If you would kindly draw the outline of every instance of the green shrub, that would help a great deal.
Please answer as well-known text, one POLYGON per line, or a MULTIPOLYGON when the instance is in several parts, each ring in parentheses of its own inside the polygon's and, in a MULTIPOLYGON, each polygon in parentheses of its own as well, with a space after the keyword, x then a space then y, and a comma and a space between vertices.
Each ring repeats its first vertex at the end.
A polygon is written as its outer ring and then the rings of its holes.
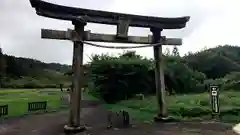
POLYGON ((224 82, 224 87, 223 85, 224 89, 230 90, 228 89, 235 90, 239 90, 240 88, 240 80, 239 82, 240 78, 240 72, 232 72, 228 74, 223 78, 222 79, 224 82))
MULTIPOLYGON (((4 88, 59 88, 59 84, 61 84, 57 81, 49 79, 42 79, 40 78, 36 79, 29 77, 21 77, 23 78, 14 79, 10 79, 4 82, 2 86, 4 88)), ((62 87, 66 87, 70 84, 66 82, 61 83, 65 86, 62 87)))
POLYGON ((150 90, 154 88, 153 86, 148 84, 153 82, 152 81, 152 80, 148 74, 149 74, 149 61, 133 60, 126 61, 120 60, 106 60, 101 61, 98 61, 94 63, 91 64, 90 68, 91 72, 91 76, 90 76, 93 82, 95 87, 94 91, 95 93, 99 93, 100 96, 108 102, 111 102, 127 98, 131 98, 133 95, 139 93, 139 92, 146 93, 150 90))
MULTIPOLYGON (((155 75, 153 65, 154 65, 152 60, 148 60, 136 55, 136 56, 131 53, 127 52, 127 54, 124 54, 118 57, 112 57, 104 55, 100 56, 93 56, 92 62, 90 63, 88 68, 89 72, 89 77, 92 83, 92 87, 90 92, 100 97, 106 101, 110 103, 125 99, 131 98, 136 94, 140 93, 147 94, 151 94, 155 93, 155 81, 154 77, 155 75)), ((166 61, 165 74, 165 82, 168 93, 172 94, 177 93, 181 93, 202 92, 204 89, 203 82, 205 78, 205 75, 199 72, 191 70, 179 57, 166 57, 165 63, 166 61)))

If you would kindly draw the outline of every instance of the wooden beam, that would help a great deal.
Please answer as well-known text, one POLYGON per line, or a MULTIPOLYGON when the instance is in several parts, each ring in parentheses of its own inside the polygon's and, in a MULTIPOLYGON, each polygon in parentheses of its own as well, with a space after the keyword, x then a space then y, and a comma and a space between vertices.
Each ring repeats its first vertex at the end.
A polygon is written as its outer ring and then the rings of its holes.
MULTIPOLYGON (((154 55, 155 73, 155 80, 156 90, 156 94, 158 109, 158 115, 159 116, 155 117, 156 122, 157 121, 163 118, 166 118, 168 114, 167 110, 166 97, 165 83, 164 76, 164 65, 162 51, 162 45, 160 46, 154 46, 154 55)), ((152 39, 154 43, 156 43, 158 42, 160 38, 158 37, 161 37, 161 33, 162 29, 151 29, 151 31, 153 34, 153 35, 152 39)))
POLYGON ((119 19, 119 24, 117 26, 117 33, 116 37, 121 39, 125 39, 128 38, 128 33, 130 21, 129 19, 122 17, 119 19))
POLYGON ((81 16, 82 17, 88 22, 94 23, 107 24, 114 25, 118 25, 119 21, 119 18, 124 17, 129 18, 130 21, 129 26, 136 27, 154 28, 169 29, 178 29, 183 28, 185 27, 187 22, 189 21, 190 17, 188 16, 173 18, 154 17, 150 16, 144 16, 127 14, 110 12, 102 11, 98 10, 94 10, 79 8, 64 6, 51 3, 40 0, 30 0, 31 5, 35 8, 37 14, 43 16, 58 19, 64 20, 68 20, 72 21, 72 20, 81 16))
POLYGON ((65 40, 69 40, 70 38, 67 34, 67 32, 66 31, 56 30, 45 29, 41 29, 41 38, 54 39, 65 40))
MULTIPOLYGON (((119 43, 126 43, 145 44, 153 44, 152 35, 147 36, 149 37, 143 36, 128 36, 128 38, 126 39, 122 39, 116 38, 116 35, 108 34, 102 34, 92 33, 89 31, 85 31, 84 34, 84 41, 104 42, 119 43)), ((71 30, 66 31, 58 30, 42 29, 41 32, 41 36, 42 38, 51 39, 68 40, 77 41, 76 35, 75 31, 71 30)), ((182 45, 182 39, 178 38, 166 38, 162 37, 161 42, 162 45, 182 45)))
POLYGON ((125 38, 118 38, 114 35, 108 34, 100 34, 88 32, 84 33, 86 34, 85 41, 88 41, 103 42, 120 43, 129 43, 146 44, 150 44, 151 41, 149 37, 137 36, 128 36, 128 37, 124 39, 125 38))

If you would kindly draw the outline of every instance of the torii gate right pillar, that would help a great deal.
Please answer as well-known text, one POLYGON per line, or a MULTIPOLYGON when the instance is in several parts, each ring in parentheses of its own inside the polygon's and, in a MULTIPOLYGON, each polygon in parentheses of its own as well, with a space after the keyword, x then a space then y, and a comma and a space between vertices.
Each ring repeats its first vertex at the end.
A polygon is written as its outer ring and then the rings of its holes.
MULTIPOLYGON (((157 121, 166 120, 168 114, 167 113, 166 95, 165 87, 164 76, 163 62, 162 49, 162 45, 158 46, 154 46, 154 56, 155 74, 155 80, 156 90, 156 94, 158 109, 158 113, 156 117, 154 118, 156 122, 157 121)), ((151 31, 153 35, 152 38, 153 43, 160 43, 161 35, 161 33, 162 29, 158 28, 150 28, 151 31)))

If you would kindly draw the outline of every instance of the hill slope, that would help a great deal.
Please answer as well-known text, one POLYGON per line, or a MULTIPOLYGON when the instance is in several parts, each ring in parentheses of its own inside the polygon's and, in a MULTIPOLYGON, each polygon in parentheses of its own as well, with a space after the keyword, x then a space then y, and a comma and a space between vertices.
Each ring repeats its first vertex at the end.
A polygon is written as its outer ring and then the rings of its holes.
MULTIPOLYGON (((32 86, 39 87, 57 87, 61 83, 68 85, 70 84, 70 77, 63 74, 71 71, 71 67, 68 65, 63 65, 56 63, 45 63, 37 60, 25 58, 18 58, 13 56, 3 55, 0 51, 0 78, 6 78, 1 80, 2 86, 7 87, 28 87, 32 86)), ((190 54, 179 59, 186 61, 187 66, 191 69, 193 69, 203 73, 209 78, 221 78, 232 72, 237 71, 235 72, 240 72, 240 47, 234 46, 224 45, 226 46, 219 46, 215 48, 208 49, 194 54, 190 54)))
POLYGON ((224 46, 219 46, 215 48, 208 49, 197 53, 184 56, 184 58, 187 63, 189 67, 197 70, 205 74, 209 78, 218 78, 222 77, 231 72, 238 71, 236 72, 240 71, 240 47, 236 46, 232 46, 226 45, 224 46))
POLYGON ((2 80, 2 87, 19 87, 23 88, 38 87, 59 87, 60 82, 61 83, 67 85, 71 82, 69 77, 64 75, 65 73, 70 71, 71 67, 68 65, 64 65, 57 63, 45 63, 37 60, 26 58, 17 57, 6 55, 1 55, 1 69, 0 71, 2 76, 4 76, 2 80))

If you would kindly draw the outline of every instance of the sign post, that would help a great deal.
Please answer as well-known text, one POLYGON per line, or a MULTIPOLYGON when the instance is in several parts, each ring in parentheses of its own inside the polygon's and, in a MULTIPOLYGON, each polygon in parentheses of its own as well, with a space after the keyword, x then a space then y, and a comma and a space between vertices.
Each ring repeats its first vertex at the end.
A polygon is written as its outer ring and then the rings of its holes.
POLYGON ((211 85, 210 88, 211 104, 212 108, 212 117, 214 118, 218 118, 220 113, 219 104, 219 86, 213 85, 211 85))

